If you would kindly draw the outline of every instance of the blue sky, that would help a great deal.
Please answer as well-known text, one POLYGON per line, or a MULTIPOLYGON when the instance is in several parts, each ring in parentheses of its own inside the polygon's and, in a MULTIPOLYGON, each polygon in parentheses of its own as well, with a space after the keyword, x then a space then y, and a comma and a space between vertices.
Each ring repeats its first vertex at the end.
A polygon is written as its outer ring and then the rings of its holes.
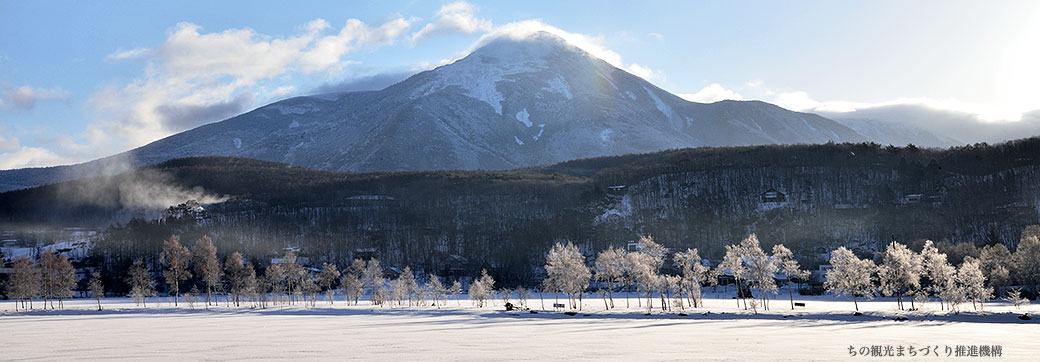
POLYGON ((41 166, 79 162, 120 152, 195 126, 219 120, 282 98, 324 90, 375 87, 459 57, 484 35, 503 31, 518 22, 565 33, 615 64, 689 100, 707 102, 725 99, 762 99, 794 110, 843 112, 883 105, 910 103, 972 114, 981 121, 1016 121, 1025 112, 1040 109, 1040 40, 1040 1, 969 2, 953 1, 799 1, 727 2, 660 1, 644 2, 560 1, 490 2, 400 1, 306 3, 267 1, 146 2, 138 1, 70 2, 0 0, 0 169, 41 166))

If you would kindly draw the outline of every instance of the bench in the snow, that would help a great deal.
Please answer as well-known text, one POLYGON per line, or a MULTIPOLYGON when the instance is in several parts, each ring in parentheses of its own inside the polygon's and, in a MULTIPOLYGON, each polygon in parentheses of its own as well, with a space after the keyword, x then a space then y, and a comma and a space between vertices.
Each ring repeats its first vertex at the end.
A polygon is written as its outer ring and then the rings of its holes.
POLYGON ((554 308, 564 308, 566 307, 565 304, 555 303, 553 305, 554 308))
POLYGON ((801 302, 795 302, 794 305, 796 307, 805 307, 805 303, 801 302))

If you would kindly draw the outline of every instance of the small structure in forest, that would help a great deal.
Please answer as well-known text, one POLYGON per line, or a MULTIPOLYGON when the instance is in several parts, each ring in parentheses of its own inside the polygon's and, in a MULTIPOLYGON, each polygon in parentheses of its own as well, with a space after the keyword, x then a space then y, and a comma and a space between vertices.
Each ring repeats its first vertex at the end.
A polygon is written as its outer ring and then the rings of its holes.
POLYGON ((761 203, 780 203, 786 201, 786 195, 782 192, 775 190, 777 189, 770 188, 761 194, 761 203))

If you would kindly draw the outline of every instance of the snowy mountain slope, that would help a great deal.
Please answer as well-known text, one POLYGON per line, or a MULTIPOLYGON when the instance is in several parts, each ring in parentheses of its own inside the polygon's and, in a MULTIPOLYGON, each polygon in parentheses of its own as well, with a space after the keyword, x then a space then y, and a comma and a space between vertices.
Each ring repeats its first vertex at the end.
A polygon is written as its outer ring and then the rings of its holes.
POLYGON ((865 136, 875 142, 883 144, 900 145, 913 144, 926 147, 948 147, 966 144, 965 143, 944 135, 940 135, 907 123, 898 123, 866 118, 846 118, 837 114, 831 118, 865 136))
MULTIPOLYGON (((726 101, 709 104, 691 103, 613 66, 548 33, 538 33, 523 39, 502 38, 491 41, 459 61, 416 75, 380 91, 316 95, 283 100, 221 122, 205 125, 154 142, 107 160, 132 160, 131 166, 145 165, 182 157, 211 155, 248 157, 325 170, 350 171, 460 169, 502 169, 554 163, 578 158, 648 152, 684 147, 867 141, 867 137, 841 124, 813 114, 792 112, 767 103, 726 101)), ((68 167, 0 172, 0 191, 26 187, 77 177, 93 167, 90 163, 68 167)))

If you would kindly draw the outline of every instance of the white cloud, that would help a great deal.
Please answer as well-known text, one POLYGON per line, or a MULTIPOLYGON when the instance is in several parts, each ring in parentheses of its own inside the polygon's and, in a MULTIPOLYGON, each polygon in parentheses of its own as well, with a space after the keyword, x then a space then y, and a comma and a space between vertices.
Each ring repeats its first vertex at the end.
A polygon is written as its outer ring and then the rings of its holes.
POLYGON ((491 31, 493 26, 491 21, 477 18, 474 14, 478 9, 465 1, 457 1, 442 6, 436 13, 434 22, 427 24, 412 35, 412 39, 413 43, 424 38, 441 33, 456 32, 467 33, 484 32, 491 31))
POLYGON ((138 47, 140 48, 133 48, 135 49, 125 50, 121 49, 107 56, 106 59, 112 61, 113 61, 142 58, 150 54, 151 50, 147 48, 138 47))
POLYGON ((14 109, 25 110, 30 110, 34 108, 37 101, 44 100, 62 100, 67 99, 71 96, 60 87, 46 88, 38 88, 25 85, 16 87, 5 85, 0 93, 0 110, 10 110, 14 109))
POLYGON ((457 55, 453 61, 466 55, 493 40, 504 37, 516 40, 524 40, 543 32, 550 33, 563 39, 568 43, 618 68, 624 69, 633 74, 649 80, 665 78, 663 72, 636 63, 632 63, 626 66, 623 62, 620 54, 610 49, 605 45, 606 41, 604 37, 568 32, 554 26, 549 25, 537 19, 533 19, 504 24, 495 28, 481 37, 463 53, 457 55))
POLYGON ((141 77, 125 85, 103 87, 89 99, 99 123, 87 126, 93 134, 82 137, 105 143, 125 140, 123 147, 135 147, 176 132, 232 116, 253 105, 254 101, 285 95, 295 90, 293 86, 279 83, 290 80, 295 74, 338 73, 351 62, 343 59, 346 54, 364 47, 377 47, 393 43, 410 28, 411 21, 398 16, 376 26, 370 26, 357 19, 350 19, 334 34, 325 34, 332 26, 321 18, 302 25, 299 35, 280 37, 265 35, 248 28, 206 32, 198 25, 186 22, 177 24, 162 44, 150 50, 142 48, 114 53, 110 58, 121 59, 138 56, 149 60, 141 77))
POLYGON ((39 167, 55 165, 68 162, 65 158, 59 156, 45 149, 36 147, 19 147, 16 151, 10 152, 0 153, 0 170, 14 169, 30 167, 39 167))
POLYGON ((13 137, 9 139, 2 134, 0 134, 0 152, 6 152, 15 150, 20 148, 20 143, 18 139, 13 137))
POLYGON ((743 97, 735 91, 728 89, 717 83, 712 83, 695 93, 679 94, 677 95, 689 101, 701 103, 711 103, 724 100, 743 100, 743 97))
POLYGON ((664 36, 662 34, 654 32, 650 32, 649 34, 648 32, 648 36, 658 40, 663 40, 664 38, 664 36))

